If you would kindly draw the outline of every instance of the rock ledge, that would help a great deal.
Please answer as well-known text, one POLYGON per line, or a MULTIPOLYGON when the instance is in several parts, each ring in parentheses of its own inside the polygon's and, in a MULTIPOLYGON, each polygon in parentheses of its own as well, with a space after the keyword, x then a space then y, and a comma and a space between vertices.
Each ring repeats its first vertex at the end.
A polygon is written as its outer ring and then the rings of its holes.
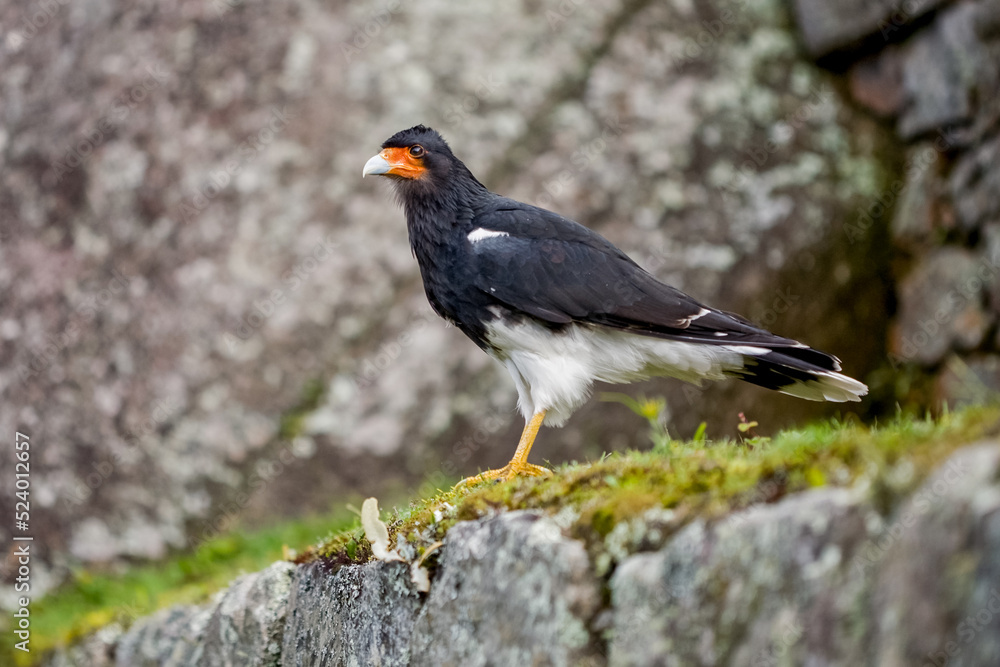
POLYGON ((915 492, 892 503, 893 513, 881 514, 872 489, 827 487, 788 496, 777 503, 757 505, 715 521, 692 520, 656 551, 627 555, 608 578, 598 577, 584 544, 565 535, 555 520, 538 511, 512 511, 452 527, 429 595, 414 591, 406 564, 377 562, 333 568, 321 562, 298 566, 283 562, 238 579, 209 605, 171 608, 139 621, 126 632, 110 628, 48 660, 52 666, 313 665, 752 665, 803 664, 888 666, 922 664, 996 665, 1000 657, 1000 443, 989 442, 962 448, 939 466, 915 492))

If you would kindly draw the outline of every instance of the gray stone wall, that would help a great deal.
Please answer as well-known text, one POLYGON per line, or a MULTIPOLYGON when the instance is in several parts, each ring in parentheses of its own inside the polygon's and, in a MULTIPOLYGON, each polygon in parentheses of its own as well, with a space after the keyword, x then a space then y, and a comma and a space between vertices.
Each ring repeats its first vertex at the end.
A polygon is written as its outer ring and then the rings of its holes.
POLYGON ((844 73, 853 99, 892 126, 904 154, 902 169, 883 192, 844 222, 844 233, 855 244, 883 224, 888 224, 897 255, 895 265, 897 311, 889 335, 889 356, 898 395, 923 404, 979 401, 1000 391, 1000 348, 997 325, 1000 308, 1000 138, 1000 3, 988 1, 865 3, 867 10, 856 11, 852 4, 799 0, 794 3, 807 47, 816 57, 831 59, 844 73), (930 382, 912 382, 914 371, 930 377, 930 382))
MULTIPOLYGON (((442 482, 506 460, 520 427, 507 374, 429 311, 409 252, 402 217, 385 189, 358 179, 359 167, 389 133, 419 121, 438 127, 488 186, 557 210, 605 233, 653 273, 702 299, 842 356, 848 371, 873 385, 864 411, 982 399, 1000 390, 998 105, 1000 8, 984 0, 891 3, 755 2, 480 3, 463 10, 444 2, 326 5, 209 0, 191 3, 4 4, 0 115, 0 430, 26 432, 43 444, 34 459, 33 521, 41 545, 35 586, 45 592, 78 564, 161 557, 170 549, 191 547, 237 522, 326 507, 331 498, 429 478, 442 482)), ((667 396, 672 432, 683 437, 708 420, 711 435, 725 435, 744 411, 768 430, 835 410, 733 383, 701 388, 663 381, 634 389, 667 396)), ((644 426, 623 408, 593 402, 562 431, 544 431, 537 452, 553 462, 591 456, 636 439, 644 426)))
MULTIPOLYGON (((505 666, 654 665, 716 666, 803 665, 894 667, 929 664, 992 667, 1000 662, 1000 444, 988 442, 959 449, 908 496, 885 498, 886 488, 824 488, 796 494, 711 521, 695 519, 683 525, 651 552, 616 554, 613 570, 591 561, 584 543, 564 535, 560 515, 518 510, 456 525, 447 533, 442 555, 428 594, 414 590, 406 562, 377 562, 336 568, 321 562, 295 567, 285 562, 237 580, 208 606, 170 608, 134 624, 127 632, 112 627, 47 661, 51 667, 278 665, 286 667, 349 665, 505 666)), ((629 524, 631 534, 643 533, 638 519, 629 524)))

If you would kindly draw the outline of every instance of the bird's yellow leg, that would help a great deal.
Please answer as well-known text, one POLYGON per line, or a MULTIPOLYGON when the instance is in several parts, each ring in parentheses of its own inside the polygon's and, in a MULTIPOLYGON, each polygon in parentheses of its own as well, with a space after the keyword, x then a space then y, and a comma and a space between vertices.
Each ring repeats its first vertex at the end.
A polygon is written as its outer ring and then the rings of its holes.
POLYGON ((525 427, 514 455, 510 462, 501 469, 489 470, 472 477, 465 479, 458 483, 457 487, 463 487, 490 480, 509 480, 519 476, 547 476, 553 473, 546 468, 528 463, 527 458, 547 412, 543 410, 535 414, 525 427))

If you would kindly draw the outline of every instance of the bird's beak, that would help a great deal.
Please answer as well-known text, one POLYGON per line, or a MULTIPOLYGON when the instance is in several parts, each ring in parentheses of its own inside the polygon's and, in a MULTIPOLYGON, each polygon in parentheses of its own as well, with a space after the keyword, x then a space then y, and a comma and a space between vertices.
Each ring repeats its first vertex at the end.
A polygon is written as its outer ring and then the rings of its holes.
POLYGON ((381 153, 370 158, 366 163, 363 170, 363 177, 370 175, 382 175, 386 174, 392 169, 392 165, 384 158, 381 153))
POLYGON ((375 175, 384 175, 406 179, 415 179, 422 178, 426 173, 426 168, 420 159, 411 157, 407 147, 390 147, 384 149, 377 155, 368 160, 363 170, 363 177, 370 174, 375 175))

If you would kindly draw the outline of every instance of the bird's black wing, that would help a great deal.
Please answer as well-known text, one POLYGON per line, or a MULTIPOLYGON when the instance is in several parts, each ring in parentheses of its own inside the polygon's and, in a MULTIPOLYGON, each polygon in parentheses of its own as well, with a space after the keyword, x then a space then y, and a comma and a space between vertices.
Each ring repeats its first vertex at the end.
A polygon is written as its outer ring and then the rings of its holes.
POLYGON ((662 338, 708 344, 749 345, 790 351, 797 359, 824 369, 839 370, 838 359, 762 329, 739 316, 706 306, 688 295, 657 280, 606 239, 583 226, 549 211, 504 199, 497 206, 474 217, 474 228, 501 233, 472 243, 476 287, 510 309, 553 325, 589 323, 662 338))
POLYGON ((473 221, 476 228, 504 233, 473 243, 477 287, 512 309, 553 324, 587 322, 660 335, 702 337, 706 335, 714 342, 744 342, 757 335, 765 334, 772 340, 777 337, 733 315, 709 308, 686 294, 657 280, 606 239, 579 224, 546 210, 520 205, 524 208, 501 208, 479 215, 473 221), (722 341, 717 333, 727 333, 734 338, 722 341))

